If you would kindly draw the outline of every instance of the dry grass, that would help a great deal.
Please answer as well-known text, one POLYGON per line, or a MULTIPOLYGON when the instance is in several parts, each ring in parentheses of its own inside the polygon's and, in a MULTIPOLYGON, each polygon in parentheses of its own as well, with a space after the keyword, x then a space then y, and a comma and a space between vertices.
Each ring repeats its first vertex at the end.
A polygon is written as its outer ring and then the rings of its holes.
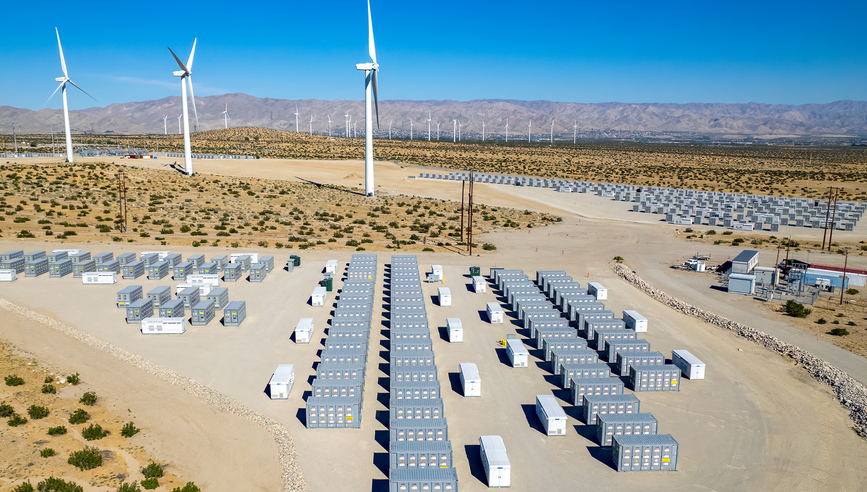
POLYGON ((781 310, 780 303, 764 303, 765 308, 774 311, 785 318, 786 322, 819 339, 833 344, 848 351, 867 357, 867 299, 864 295, 864 288, 859 288, 859 294, 852 296, 844 294, 844 304, 839 304, 840 298, 839 294, 825 294, 820 297, 813 306, 805 306, 812 309, 812 313, 803 319, 786 316, 781 310), (850 334, 841 336, 835 336, 828 333, 835 328, 845 328, 850 334), (824 319, 827 323, 819 324, 819 319, 824 319))

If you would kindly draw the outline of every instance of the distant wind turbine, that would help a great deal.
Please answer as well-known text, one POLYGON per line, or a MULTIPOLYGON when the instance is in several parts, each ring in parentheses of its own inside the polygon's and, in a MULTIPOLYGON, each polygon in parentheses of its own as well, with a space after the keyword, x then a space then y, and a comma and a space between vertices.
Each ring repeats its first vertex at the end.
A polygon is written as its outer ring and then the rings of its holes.
POLYGON ((181 125, 181 120, 183 115, 181 114, 178 115, 178 120, 179 130, 178 134, 182 134, 181 125))
POLYGON ((551 124, 550 139, 550 143, 553 144, 553 133, 554 121, 553 119, 551 124))
POLYGON ((457 139, 457 120, 455 119, 453 119, 453 143, 456 143, 457 139))
POLYGON ((411 118, 410 121, 411 125, 410 140, 413 140, 413 122, 411 118))
POLYGON ((59 89, 62 93, 65 130, 65 135, 67 150, 67 162, 73 162, 73 147, 71 135, 68 107, 66 86, 67 82, 69 83, 96 101, 92 96, 78 86, 69 78, 60 40, 59 35, 59 31, 55 28, 57 37, 60 56, 61 66, 64 76, 56 78, 55 81, 60 82, 59 86, 55 90, 43 106, 44 107, 59 89))
POLYGON ((573 127, 573 144, 577 143, 576 142, 577 132, 577 121, 576 121, 573 127))
POLYGON ((295 117, 296 129, 296 133, 299 133, 299 129, 298 118, 299 114, 298 111, 297 104, 295 105, 296 109, 296 112, 294 113, 295 117))
POLYGON ((483 119, 482 121, 483 128, 482 135, 482 140, 484 143, 485 139, 485 123, 483 119))
POLYGON ((377 62, 370 4, 368 0, 368 48, 371 61, 367 63, 356 64, 356 69, 365 72, 365 195, 374 197, 373 141, 373 112, 372 101, 375 106, 377 127, 379 127, 378 98, 378 72, 379 66, 377 62))
POLYGON ((312 129, 313 118, 313 114, 311 114, 309 124, 309 134, 311 135, 313 134, 312 129))
POLYGON ((428 140, 430 143, 431 139, 431 115, 429 110, 429 115, 427 120, 428 124, 428 140))
POLYGON ((528 127, 528 142, 531 142, 531 132, 532 120, 529 120, 528 127))
POLYGON ((460 121, 458 121, 458 141, 462 140, 461 139, 461 131, 462 125, 460 121))
POLYGON ((167 119, 168 115, 165 115, 164 118, 164 134, 167 135, 167 119))
POLYGON ((228 111, 227 102, 225 110, 221 114, 225 115, 224 116, 225 129, 229 128, 228 127, 228 111))
POLYGON ((328 127, 329 137, 333 136, 332 135, 332 132, 331 127, 332 121, 329 114, 328 116, 327 114, 328 120, 328 127))
POLYGON ((184 151, 185 171, 188 176, 193 174, 192 166, 189 127, 189 123, 187 101, 187 85, 189 85, 190 93, 196 117, 196 126, 198 126, 197 112, 196 108, 191 79, 191 73, 194 57, 197 39, 194 39, 194 43, 190 56, 185 66, 169 47, 169 50, 181 69, 180 71, 174 71, 173 75, 181 78, 182 94, 182 105, 184 144, 184 151))
POLYGON ((507 144, 508 140, 508 133, 509 127, 508 118, 507 118, 505 126, 505 141, 507 144))
POLYGON ((437 128, 437 141, 441 140, 440 139, 440 122, 438 121, 436 122, 437 128))
POLYGON ((392 138, 392 127, 393 119, 389 121, 389 140, 393 139, 392 138))
POLYGON ((346 138, 349 138, 350 136, 349 130, 350 128, 349 120, 350 122, 350 116, 349 114, 345 114, 345 118, 346 130, 345 134, 346 138))

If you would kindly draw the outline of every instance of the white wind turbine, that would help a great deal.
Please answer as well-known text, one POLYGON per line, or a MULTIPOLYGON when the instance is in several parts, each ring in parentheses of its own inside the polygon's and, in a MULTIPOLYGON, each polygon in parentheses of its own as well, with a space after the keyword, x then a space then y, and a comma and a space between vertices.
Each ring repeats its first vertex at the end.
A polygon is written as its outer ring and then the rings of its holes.
POLYGON ((328 116, 327 114, 328 120, 328 127, 329 137, 333 136, 332 135, 332 132, 331 127, 332 121, 329 114, 328 116))
POLYGON ((189 128, 189 123, 186 92, 187 94, 187 85, 189 85, 190 93, 194 108, 196 119, 196 127, 198 123, 197 113, 191 79, 191 73, 194 57, 197 39, 194 39, 194 43, 187 63, 185 66, 170 48, 168 49, 181 69, 180 71, 174 71, 173 75, 181 78, 182 94, 182 105, 184 144, 184 151, 185 171, 188 176, 191 176, 193 172, 192 167, 189 128))
POLYGON ((440 122, 438 121, 436 122, 437 128, 437 141, 439 141, 440 137, 440 122))
POLYGON ((483 127, 482 136, 482 140, 484 143, 485 139, 485 123, 483 119, 482 123, 483 127))
POLYGON ((62 94, 65 130, 65 134, 67 150, 67 162, 73 162, 73 147, 72 143, 67 100, 66 83, 69 83, 96 101, 92 96, 78 86, 69 78, 60 40, 59 35, 59 31, 55 28, 57 36, 61 65, 64 76, 56 78, 55 81, 60 82, 59 86, 55 90, 46 102, 46 105, 58 90, 61 90, 62 94))
POLYGON ((410 121, 411 125, 410 140, 413 140, 413 122, 411 118, 410 121))
POLYGON ((299 114, 298 111, 297 104, 295 105, 296 109, 296 112, 294 113, 295 117, 296 129, 296 133, 299 133, 299 129, 298 118, 299 114))
POLYGON ((529 120, 528 127, 528 142, 531 142, 531 132, 532 120, 529 120))
POLYGON ((551 124, 550 139, 550 143, 553 144, 553 133, 554 121, 553 119, 551 124))
POLYGON ((164 134, 167 135, 167 119, 168 115, 165 115, 164 118, 164 134))
POLYGON ((456 143, 457 139, 457 120, 455 119, 453 119, 453 143, 456 143))
POLYGON ((427 120, 428 124, 428 140, 430 143, 431 139, 431 115, 429 110, 429 115, 427 120))
POLYGON ((313 114, 311 114, 309 124, 309 134, 311 135, 313 134, 312 129, 313 118, 313 114))
POLYGON ((349 127, 350 116, 349 114, 345 114, 345 124, 346 126, 345 137, 348 138, 350 137, 349 131, 350 125, 349 127))
POLYGON ((508 140, 508 133, 509 127, 508 118, 507 118, 505 126, 505 141, 507 144, 508 140))
POLYGON ((181 120, 183 115, 181 114, 179 114, 178 117, 178 121, 179 129, 178 134, 182 134, 181 125, 181 120))
POLYGON ((577 132, 577 121, 576 121, 573 127, 573 144, 577 143, 576 142, 577 132))
POLYGON ((389 140, 393 139, 392 138, 392 126, 393 120, 390 120, 389 123, 389 140))
POLYGON ((365 72, 365 195, 374 197, 373 154, 373 110, 371 102, 371 94, 375 106, 377 127, 379 127, 378 100, 378 71, 379 67, 376 56, 370 4, 368 0, 368 46, 371 62, 357 64, 355 69, 365 72))
POLYGON ((228 111, 227 102, 226 104, 226 109, 221 114, 225 115, 224 116, 225 129, 229 128, 228 127, 228 111))
POLYGON ((462 125, 460 121, 458 121, 458 141, 462 140, 461 139, 461 131, 462 125))

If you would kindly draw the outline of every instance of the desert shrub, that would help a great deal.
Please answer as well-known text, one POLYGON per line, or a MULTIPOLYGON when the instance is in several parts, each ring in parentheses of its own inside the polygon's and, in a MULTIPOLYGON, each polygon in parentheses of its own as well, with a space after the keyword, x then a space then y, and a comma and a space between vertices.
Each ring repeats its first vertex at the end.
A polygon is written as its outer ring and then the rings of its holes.
POLYGON ((150 490, 155 489, 159 486, 159 482, 157 478, 153 477, 151 478, 146 478, 141 481, 141 486, 145 489, 150 490))
POLYGON ((53 436, 54 435, 63 435, 67 433, 67 429, 63 426, 58 426, 54 427, 50 427, 48 430, 48 434, 53 436))
POLYGON ((423 249, 423 252, 434 252, 435 250, 433 248, 427 247, 423 249))
POLYGON ((73 482, 68 482, 58 478, 50 477, 38 483, 37 488, 37 492, 83 492, 83 488, 73 482))
POLYGON ((827 333, 834 336, 844 336, 849 335, 849 331, 847 329, 843 328, 834 328, 827 333))
POLYGON ((5 378, 5 384, 8 386, 19 386, 24 384, 24 379, 16 375, 7 375, 5 378))
POLYGON ((82 435, 85 439, 89 441, 102 439, 110 433, 108 431, 103 429, 100 424, 91 424, 91 425, 82 430, 82 435))
POLYGON ((623 263, 624 259, 620 256, 616 256, 612 259, 614 260, 618 263, 623 263))
POLYGON ((856 326, 856 323, 853 321, 849 321, 845 324, 847 324, 847 326, 856 326))
POLYGON ((14 414, 14 410, 12 406, 9 405, 4 403, 0 405, 0 417, 5 418, 10 416, 14 414))
POLYGON ((85 447, 84 449, 70 453, 68 460, 68 463, 82 470, 89 470, 101 466, 103 461, 103 457, 98 448, 94 447, 85 447))
POLYGON ((97 395, 93 392, 85 392, 83 396, 80 399, 80 403, 90 406, 94 406, 97 400, 97 395))
POLYGON ((848 288, 846 292, 849 295, 857 295, 859 292, 859 290, 854 288, 848 288))
POLYGON ((57 453, 51 448, 46 448, 40 451, 40 453, 41 457, 45 458, 50 457, 55 455, 57 453))
POLYGON ((17 427, 18 425, 22 425, 26 423, 27 419, 21 416, 14 412, 11 417, 7 420, 7 424, 11 427, 17 427))
POLYGON ((164 473, 163 468, 157 463, 151 460, 147 465, 141 468, 141 473, 147 478, 159 478, 163 477, 164 473))
POLYGON ((67 380, 70 384, 75 385, 76 385, 80 384, 81 380, 80 379, 79 373, 77 373, 67 376, 67 380))
POLYGON ((32 419, 37 420, 48 416, 50 412, 48 408, 40 406, 32 405, 27 409, 28 414, 32 419))
POLYGON ((23 482, 23 483, 14 488, 11 492, 32 492, 35 490, 32 485, 28 482, 23 482))
POLYGON ((815 322, 818 324, 826 324, 827 322, 824 318, 820 318, 815 322))
POLYGON ((121 484, 118 488, 116 492, 140 492, 141 490, 136 481, 129 483, 125 483, 121 484))
POLYGON ((51 376, 47 376, 44 380, 44 383, 47 384, 53 383, 53 378, 51 376))
POLYGON ((803 306, 803 305, 792 300, 788 300, 785 305, 783 309, 788 315, 799 318, 806 318, 812 311, 812 310, 803 306))
POLYGON ((69 422, 71 424, 79 424, 84 423, 91 417, 82 409, 78 409, 70 415, 69 422))
POLYGON ((498 248, 493 244, 489 243, 483 243, 482 248, 483 250, 488 251, 494 251, 498 248))
POLYGON ((193 482, 188 482, 182 487, 177 487, 172 490, 172 492, 200 492, 200 488, 196 486, 193 482))
POLYGON ((56 394, 56 387, 52 384, 44 384, 42 387, 41 392, 45 394, 56 394))
POLYGON ((133 422, 129 422, 123 426, 121 433, 122 436, 127 438, 131 437, 140 432, 140 430, 135 426, 133 422))

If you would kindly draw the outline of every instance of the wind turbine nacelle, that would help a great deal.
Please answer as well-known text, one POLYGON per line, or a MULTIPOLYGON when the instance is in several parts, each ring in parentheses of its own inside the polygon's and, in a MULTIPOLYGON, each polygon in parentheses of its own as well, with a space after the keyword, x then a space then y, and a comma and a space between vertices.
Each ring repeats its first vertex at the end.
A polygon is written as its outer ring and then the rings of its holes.
POLYGON ((173 74, 176 77, 182 77, 186 75, 186 72, 182 71, 174 71, 173 74))
POLYGON ((357 70, 362 71, 371 71, 376 69, 377 65, 371 62, 372 63, 364 63, 356 64, 356 66, 357 70))
POLYGON ((59 77, 55 79, 58 82, 64 82, 68 80, 66 77, 59 77))

